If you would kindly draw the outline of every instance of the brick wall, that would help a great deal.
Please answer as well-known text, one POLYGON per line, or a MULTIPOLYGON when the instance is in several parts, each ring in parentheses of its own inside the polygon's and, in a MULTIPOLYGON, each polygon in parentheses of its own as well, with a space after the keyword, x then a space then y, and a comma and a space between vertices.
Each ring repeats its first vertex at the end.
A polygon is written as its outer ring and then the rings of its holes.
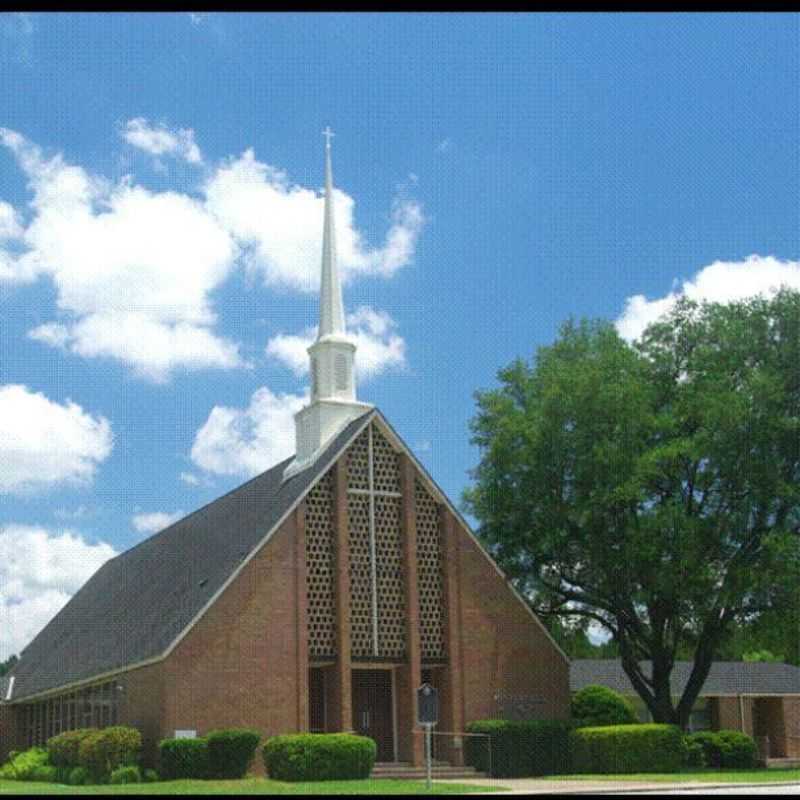
MULTIPOLYGON (((527 718, 556 719, 568 717, 570 701, 568 664, 541 627, 522 604, 466 531, 456 521, 454 526, 458 539, 458 554, 461 651, 458 655, 464 702, 464 723, 479 719, 513 715, 514 708, 519 716, 527 718)), ((450 552, 447 559, 452 559, 455 554, 450 552)))
POLYGON ((7 760, 9 752, 13 750, 23 749, 19 737, 19 732, 17 724, 17 707, 2 704, 0 707, 0 765, 7 760))
POLYGON ((753 727, 752 698, 745 697, 741 698, 741 708, 739 697, 717 697, 712 706, 712 729, 717 730, 738 730, 753 736, 753 727), (742 726, 742 716, 744 721, 742 726))
MULTIPOLYGON (((296 515, 291 515, 273 536, 272 540, 256 555, 163 664, 163 715, 160 734, 170 736, 178 729, 196 730, 199 735, 220 727, 252 727, 266 736, 306 729, 307 721, 303 718, 307 688, 307 656, 300 653, 305 623, 298 637, 298 579, 297 558, 296 515)), ((260 754, 255 763, 256 773, 263 772, 260 754)))

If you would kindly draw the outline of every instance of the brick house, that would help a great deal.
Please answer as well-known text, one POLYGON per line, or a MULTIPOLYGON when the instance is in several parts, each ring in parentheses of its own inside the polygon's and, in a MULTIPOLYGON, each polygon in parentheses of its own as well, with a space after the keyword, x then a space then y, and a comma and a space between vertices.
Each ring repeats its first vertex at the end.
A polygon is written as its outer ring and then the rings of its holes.
POLYGON ((354 346, 344 334, 344 316, 335 255, 330 147, 328 142, 319 336, 310 348, 311 402, 296 415, 296 455, 104 564, 28 646, 10 676, 0 680, 0 755, 43 742, 58 732, 81 727, 128 724, 143 732, 146 762, 154 762, 158 739, 179 735, 193 736, 226 726, 251 726, 266 736, 298 731, 355 731, 377 740, 379 761, 422 763, 422 738, 415 726, 415 690, 425 680, 440 688, 440 732, 439 758, 462 763, 462 733, 468 721, 491 717, 563 718, 569 714, 569 661, 474 536, 465 521, 377 409, 355 399, 354 346))
MULTIPOLYGON (((800 668, 788 664, 763 662, 714 662, 690 717, 688 730, 740 730, 752 736, 758 741, 763 756, 771 759, 800 758, 800 668)), ((572 693, 592 683, 607 686, 631 699, 642 723, 652 721, 651 715, 629 680, 618 659, 576 659, 571 662, 570 681, 572 693)), ((671 687, 674 698, 681 697, 690 675, 692 662, 677 661, 671 677, 671 687)))

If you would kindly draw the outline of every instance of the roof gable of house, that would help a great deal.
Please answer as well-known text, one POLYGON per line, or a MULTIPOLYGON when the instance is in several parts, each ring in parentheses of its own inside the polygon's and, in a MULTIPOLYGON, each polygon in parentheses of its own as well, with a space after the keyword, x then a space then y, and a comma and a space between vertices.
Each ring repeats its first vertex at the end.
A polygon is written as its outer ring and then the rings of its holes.
MULTIPOLYGON (((699 696, 760 695, 800 695, 800 668, 788 664, 768 662, 754 662, 714 661, 699 696)), ((631 695, 636 693, 619 659, 577 659, 572 661, 570 673, 570 689, 576 691, 588 685, 599 684, 624 694, 631 695)), ((677 661, 671 676, 671 691, 674 696, 682 695, 690 676, 693 664, 689 661, 677 661)), ((651 672, 650 662, 640 662, 647 675, 651 672)))

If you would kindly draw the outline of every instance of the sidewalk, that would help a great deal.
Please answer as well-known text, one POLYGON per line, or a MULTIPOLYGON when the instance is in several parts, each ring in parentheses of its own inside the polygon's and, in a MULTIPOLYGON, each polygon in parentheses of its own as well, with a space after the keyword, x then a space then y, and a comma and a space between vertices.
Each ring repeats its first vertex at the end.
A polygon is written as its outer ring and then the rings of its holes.
MULTIPOLYGON (((597 794, 704 790, 721 788, 745 790, 754 787, 800 786, 799 782, 772 782, 750 783, 722 782, 669 782, 576 780, 560 781, 531 778, 487 778, 473 781, 476 785, 503 788, 509 791, 498 791, 497 794, 597 794)), ((434 783, 463 783, 463 781, 437 780, 434 783)))

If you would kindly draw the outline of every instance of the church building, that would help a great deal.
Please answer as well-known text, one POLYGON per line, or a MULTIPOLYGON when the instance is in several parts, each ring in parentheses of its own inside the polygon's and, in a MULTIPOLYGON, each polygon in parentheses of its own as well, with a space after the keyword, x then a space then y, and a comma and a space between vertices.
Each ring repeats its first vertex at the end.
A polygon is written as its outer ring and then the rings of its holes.
POLYGON ((378 409, 356 398, 355 346, 347 335, 336 256, 330 139, 325 148, 325 192, 319 332, 310 352, 311 402, 296 414, 296 454, 104 564, 25 649, 11 674, 0 680, 0 759, 69 729, 120 724, 135 726, 143 733, 146 762, 154 763, 160 738, 200 735, 222 727, 251 727, 268 736, 294 732, 353 731, 376 740, 379 762, 423 763, 423 739, 415 719, 415 690, 425 681, 439 688, 440 708, 438 757, 455 765, 463 763, 463 733, 468 722, 486 718, 554 719, 569 715, 569 661, 472 533, 468 525, 378 409))

